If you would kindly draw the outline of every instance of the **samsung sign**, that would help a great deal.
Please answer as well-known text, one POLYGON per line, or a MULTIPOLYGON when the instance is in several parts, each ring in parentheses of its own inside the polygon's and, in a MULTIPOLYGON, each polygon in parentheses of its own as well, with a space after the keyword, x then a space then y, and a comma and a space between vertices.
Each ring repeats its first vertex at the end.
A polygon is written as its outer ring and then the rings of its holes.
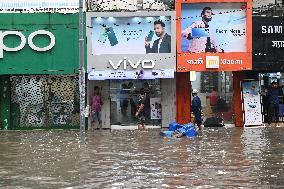
POLYGON ((32 32, 26 39, 26 36, 22 33, 18 31, 0 31, 0 58, 2 59, 4 56, 4 51, 11 52, 15 52, 19 51, 24 48, 27 43, 28 43, 29 47, 34 50, 37 51, 42 52, 47 51, 51 49, 55 46, 55 37, 51 32, 44 30, 38 30, 34 32, 32 32), (44 47, 40 47, 36 46, 33 42, 33 38, 38 35, 45 35, 49 37, 50 39, 50 43, 48 46, 44 47), (16 47, 7 47, 4 43, 4 38, 9 35, 14 35, 19 37, 20 39, 20 44, 16 47))
POLYGON ((283 36, 284 30, 283 31, 284 24, 282 17, 269 17, 253 16, 253 44, 253 69, 258 70, 284 70, 284 55, 283 51, 284 47, 284 40, 283 36))

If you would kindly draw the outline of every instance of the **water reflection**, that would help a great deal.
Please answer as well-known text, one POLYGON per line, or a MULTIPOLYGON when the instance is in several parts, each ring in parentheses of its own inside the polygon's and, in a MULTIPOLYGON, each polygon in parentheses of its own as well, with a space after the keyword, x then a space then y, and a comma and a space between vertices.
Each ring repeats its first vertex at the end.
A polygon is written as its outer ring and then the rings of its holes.
POLYGON ((283 155, 283 128, 261 128, 249 129, 233 128, 229 129, 220 128, 216 129, 205 129, 201 135, 194 139, 176 139, 164 138, 159 135, 159 130, 139 131, 112 131, 106 130, 93 133, 87 133, 87 144, 82 147, 78 131, 44 131, 0 132, 0 187, 37 188, 243 188, 265 188, 284 187, 284 181, 282 181, 284 164, 283 155))

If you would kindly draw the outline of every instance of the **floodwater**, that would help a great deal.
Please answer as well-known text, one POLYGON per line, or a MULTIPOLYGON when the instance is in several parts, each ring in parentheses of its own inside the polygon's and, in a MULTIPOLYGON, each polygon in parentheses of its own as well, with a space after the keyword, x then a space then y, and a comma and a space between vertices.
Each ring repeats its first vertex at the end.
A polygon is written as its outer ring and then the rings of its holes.
POLYGON ((108 130, 88 132, 86 145, 80 145, 79 131, 18 131, 0 132, 0 188, 10 189, 17 188, 75 188, 180 188, 284 188, 284 128, 205 128, 202 134, 194 139, 177 139, 165 138, 159 135, 160 130, 141 131, 137 130, 121 130, 112 131, 108 130))

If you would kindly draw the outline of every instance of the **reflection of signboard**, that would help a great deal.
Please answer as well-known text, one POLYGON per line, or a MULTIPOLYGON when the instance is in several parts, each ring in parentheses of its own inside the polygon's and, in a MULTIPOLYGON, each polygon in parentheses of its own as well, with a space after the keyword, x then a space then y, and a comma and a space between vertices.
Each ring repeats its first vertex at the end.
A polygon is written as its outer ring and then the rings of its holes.
POLYGON ((243 97, 244 119, 244 125, 247 126, 258 125, 262 125, 262 116, 261 109, 260 94, 259 89, 260 91, 259 83, 256 81, 251 81, 249 82, 244 82, 242 83, 243 93, 243 97))
POLYGON ((151 117, 152 121, 154 119, 162 119, 162 114, 161 99, 159 98, 150 98, 151 112, 151 117))

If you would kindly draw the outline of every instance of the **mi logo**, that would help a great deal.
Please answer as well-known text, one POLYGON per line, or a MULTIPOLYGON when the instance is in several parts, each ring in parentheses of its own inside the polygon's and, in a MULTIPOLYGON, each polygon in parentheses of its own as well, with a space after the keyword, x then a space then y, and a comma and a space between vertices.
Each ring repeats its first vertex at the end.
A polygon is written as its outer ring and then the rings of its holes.
POLYGON ((220 64, 219 57, 220 56, 206 56, 206 68, 213 69, 218 69, 220 64))

